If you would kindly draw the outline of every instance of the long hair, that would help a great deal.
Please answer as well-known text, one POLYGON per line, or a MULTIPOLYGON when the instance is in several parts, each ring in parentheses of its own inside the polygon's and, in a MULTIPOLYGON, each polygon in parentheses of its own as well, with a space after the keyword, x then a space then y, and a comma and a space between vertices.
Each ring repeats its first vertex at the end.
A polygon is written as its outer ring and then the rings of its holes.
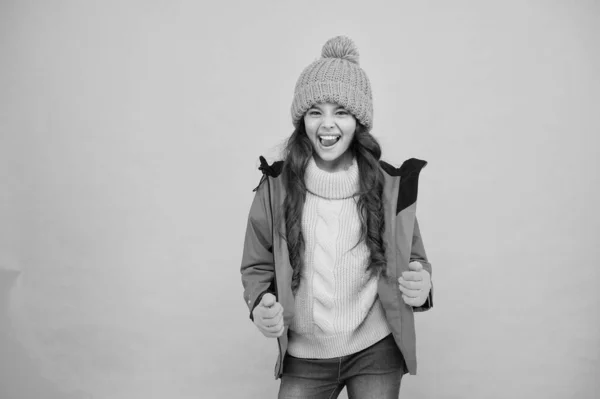
MULTIPOLYGON (((361 222, 361 234, 358 244, 364 240, 369 251, 369 263, 367 270, 373 276, 385 276, 386 265, 385 250, 383 235, 385 225, 382 198, 384 182, 384 177, 379 165, 381 154, 381 148, 378 142, 367 130, 363 125, 357 122, 357 127, 351 144, 349 148, 357 162, 359 173, 359 189, 357 206, 361 222)), ((290 263, 293 271, 292 278, 292 292, 296 293, 300 283, 300 276, 303 266, 303 256, 305 245, 301 224, 304 205, 307 191, 304 181, 305 171, 313 152, 312 144, 306 133, 303 119, 294 131, 288 140, 285 148, 282 175, 286 193, 283 208, 283 216, 285 220, 285 238, 287 242, 290 263)))

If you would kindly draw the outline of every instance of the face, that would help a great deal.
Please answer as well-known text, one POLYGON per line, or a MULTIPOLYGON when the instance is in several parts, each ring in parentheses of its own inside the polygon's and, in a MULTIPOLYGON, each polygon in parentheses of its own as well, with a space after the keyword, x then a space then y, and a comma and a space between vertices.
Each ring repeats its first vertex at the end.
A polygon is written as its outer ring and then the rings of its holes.
POLYGON ((340 170, 350 164, 352 160, 352 155, 349 148, 354 136, 357 124, 356 120, 352 114, 341 106, 331 103, 316 104, 308 110, 304 117, 304 121, 306 132, 314 148, 314 156, 317 166, 323 170, 332 172, 340 170))

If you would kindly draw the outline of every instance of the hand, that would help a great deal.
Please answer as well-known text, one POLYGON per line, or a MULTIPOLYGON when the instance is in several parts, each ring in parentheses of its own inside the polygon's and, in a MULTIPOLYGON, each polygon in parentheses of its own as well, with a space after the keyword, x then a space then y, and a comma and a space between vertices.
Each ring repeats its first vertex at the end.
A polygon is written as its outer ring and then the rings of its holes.
POLYGON ((267 337, 278 337, 282 335, 284 330, 283 317, 283 308, 281 304, 277 302, 275 297, 272 293, 268 293, 262 296, 260 303, 252 311, 254 323, 261 332, 267 337))
POLYGON ((403 293, 402 297, 405 303, 411 306, 416 307, 422 306, 427 299, 431 288, 431 281, 430 274, 425 270, 423 268, 422 264, 416 261, 414 261, 409 264, 410 271, 403 272, 401 277, 398 279, 400 291, 403 293))

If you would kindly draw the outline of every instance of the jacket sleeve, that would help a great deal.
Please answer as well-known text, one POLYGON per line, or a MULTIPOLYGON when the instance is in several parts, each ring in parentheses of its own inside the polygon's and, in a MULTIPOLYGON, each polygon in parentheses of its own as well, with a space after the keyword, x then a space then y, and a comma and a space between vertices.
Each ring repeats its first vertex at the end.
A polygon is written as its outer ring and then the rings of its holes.
MULTIPOLYGON (((415 224, 413 232, 412 248, 411 253, 410 261, 417 261, 421 263, 426 271, 429 272, 430 276, 432 275, 432 269, 431 265, 428 261, 423 242, 421 236, 419 227, 417 219, 415 217, 415 224)), ((418 307, 413 307, 413 311, 418 312, 426 311, 433 307, 433 282, 430 292, 426 301, 422 306, 418 307)))
POLYGON ((263 295, 268 292, 275 293, 274 273, 274 258, 272 250, 272 222, 269 201, 268 181, 258 187, 249 212, 244 244, 241 266, 241 277, 244 290, 243 296, 250 312, 250 319, 253 319, 252 312, 254 308, 260 301, 263 295))

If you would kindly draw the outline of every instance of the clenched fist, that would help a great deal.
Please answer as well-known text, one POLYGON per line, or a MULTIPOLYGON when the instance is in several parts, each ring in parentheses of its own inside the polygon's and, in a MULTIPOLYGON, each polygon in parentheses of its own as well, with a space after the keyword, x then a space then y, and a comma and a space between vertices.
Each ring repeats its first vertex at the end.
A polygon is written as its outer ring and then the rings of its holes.
POLYGON ((418 307, 423 305, 427 299, 431 288, 431 279, 429 273, 423 269, 422 264, 416 261, 414 261, 409 264, 410 271, 403 272, 401 277, 398 280, 400 290, 403 294, 402 297, 407 305, 418 307))
POLYGON ((281 336, 284 330, 283 317, 283 308, 281 304, 277 302, 275 297, 273 294, 267 293, 261 299, 260 303, 252 310, 254 323, 265 337, 277 337, 281 336))

